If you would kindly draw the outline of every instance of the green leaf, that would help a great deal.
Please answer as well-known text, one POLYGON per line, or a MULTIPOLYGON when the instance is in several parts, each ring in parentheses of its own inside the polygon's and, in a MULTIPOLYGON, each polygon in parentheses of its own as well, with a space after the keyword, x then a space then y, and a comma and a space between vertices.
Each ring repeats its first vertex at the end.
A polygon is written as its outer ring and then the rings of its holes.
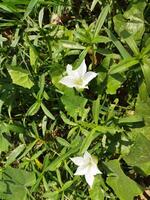
POLYGON ((139 56, 139 50, 137 45, 133 37, 134 36, 130 36, 126 38, 124 38, 124 39, 130 48, 133 52, 135 56, 139 56))
POLYGON ((87 104, 87 99, 84 98, 76 95, 75 94, 73 90, 69 90, 71 91, 65 93, 61 98, 61 100, 64 105, 65 109, 70 116, 74 118, 76 118, 78 116, 82 117, 83 112, 85 108, 86 102, 87 104))
POLYGON ((41 104, 41 102, 40 101, 36 101, 28 110, 26 114, 29 116, 33 116, 34 115, 39 111, 41 104))
POLYGON ((94 37, 97 36, 101 29, 101 27, 102 27, 107 16, 110 9, 110 6, 108 5, 104 7, 100 14, 96 23, 94 37))
POLYGON ((80 153, 82 154, 88 149, 91 144, 93 140, 100 136, 101 136, 105 133, 109 133, 108 132, 112 134, 113 133, 117 131, 118 130, 112 127, 100 126, 94 124, 83 122, 79 122, 80 124, 84 126, 84 124, 86 128, 92 128, 92 130, 88 132, 88 133, 85 138, 84 138, 80 147, 80 153))
POLYGON ((48 192, 44 193, 43 197, 48 198, 48 200, 59 200, 60 199, 59 192, 61 191, 57 190, 59 191, 48 192))
POLYGON ((93 11, 93 10, 98 2, 100 1, 98 0, 93 0, 90 10, 93 11))
POLYGON ((35 67, 38 56, 37 52, 34 46, 32 45, 31 44, 29 48, 30 58, 30 63, 36 73, 36 68, 35 67))
POLYGON ((124 124, 129 125, 136 124, 142 122, 143 122, 143 117, 142 117, 139 115, 132 115, 134 116, 130 115, 132 116, 124 117, 120 118, 118 122, 120 124, 124 124))
POLYGON ((147 43, 149 43, 144 47, 143 47, 141 51, 141 55, 143 56, 149 53, 150 49, 150 44, 149 39, 147 43))
POLYGON ((146 99, 146 101, 141 100, 140 96, 138 96, 138 97, 135 108, 135 114, 136 114, 144 118, 144 121, 146 126, 150 126, 150 98, 146 99))
POLYGON ((148 94, 150 95, 150 80, 149 76, 150 72, 150 59, 143 59, 143 63, 141 65, 142 71, 144 76, 147 89, 148 94))
POLYGON ((10 144, 6 138, 5 138, 1 132, 0 133, 0 155, 1 153, 1 152, 6 151, 4 152, 8 151, 8 146, 9 148, 10 144))
POLYGON ((92 110, 93 118, 95 123, 98 124, 99 115, 100 111, 100 96, 98 96, 98 97, 94 102, 93 100, 92 110))
POLYGON ((92 43, 106 43, 111 41, 110 38, 109 38, 105 36, 100 36, 98 35, 92 39, 92 43))
POLYGON ((142 37, 145 30, 144 19, 143 14, 146 4, 144 1, 139 1, 136 3, 131 3, 128 8, 127 11, 125 11, 123 15, 121 14, 116 15, 113 20, 114 20, 115 27, 115 31, 119 34, 118 35, 123 37, 124 32, 128 32, 134 39, 136 41, 140 40, 142 37))
POLYGON ((106 29, 107 34, 118 50, 124 59, 129 58, 131 57, 129 53, 127 51, 123 46, 121 43, 114 35, 110 30, 106 29))
POLYGON ((65 115, 61 110, 60 115, 65 124, 72 125, 70 126, 75 126, 78 125, 74 122, 68 119, 66 115, 65 115))
POLYGON ((67 189, 72 185, 74 181, 73 180, 69 180, 71 181, 68 181, 62 186, 61 191, 63 191, 67 189))
POLYGON ((35 183, 36 182, 35 175, 33 172, 28 172, 24 170, 12 168, 10 167, 5 169, 4 169, 2 173, 2 179, 0 179, 0 197, 1 199, 12 200, 12 199, 19 200, 26 200, 27 198, 27 192, 26 187, 31 186, 33 186, 35 183), (9 191, 8 189, 9 187, 9 191))
POLYGON ((30 89, 35 84, 30 80, 28 71, 20 68, 18 67, 13 67, 12 69, 8 69, 8 71, 11 77, 13 83, 17 85, 22 86, 22 87, 30 89))
POLYGON ((85 49, 85 47, 76 42, 66 40, 62 40, 61 43, 63 47, 71 49, 85 49))
POLYGON ((41 107, 46 116, 53 120, 55 120, 55 118, 51 112, 47 109, 43 103, 41 103, 41 107))
POLYGON ((137 196, 142 193, 142 191, 136 182, 135 182, 131 179, 125 175, 120 166, 120 164, 118 160, 112 160, 106 163, 105 163, 108 168, 111 172, 107 179, 106 180, 107 184, 111 187, 117 196, 120 200, 129 200, 134 199, 135 196, 137 196))
POLYGON ((102 177, 99 175, 97 176, 95 176, 94 183, 92 187, 89 191, 90 196, 91 200, 104 200, 104 191, 102 187, 103 183, 102 177))
POLYGON ((45 81, 45 74, 42 74, 39 79, 39 87, 40 89, 37 94, 37 98, 39 101, 42 100, 43 95, 44 91, 45 81))
POLYGON ((130 59, 125 59, 120 61, 119 64, 115 64, 110 67, 109 74, 114 74, 124 72, 130 68, 131 67, 139 63, 139 61, 134 58, 128 58, 130 59))
POLYGON ((44 15, 44 7, 40 10, 38 18, 39 26, 41 28, 42 28, 42 24, 44 15))
POLYGON ((50 76, 53 84, 60 90, 62 91, 66 89, 66 88, 63 84, 59 83, 60 79, 61 81, 62 75, 63 74, 65 70, 64 66, 61 65, 57 63, 55 65, 51 66, 50 76))
MULTIPOLYGON (((11 200, 13 199, 18 200, 22 199, 20 200, 26 200, 27 198, 27 194, 26 190, 24 186, 17 185, 13 183, 12 184, 10 179, 7 183, 7 181, 3 182, 2 181, 2 185, 3 183, 6 189, 3 192, 2 190, 2 194, 0 191, 0 198, 6 200, 11 200), (7 187, 9 187, 9 191, 8 193, 7 187)), ((1 184, 1 179, 0 181, 0 186, 1 184)))
POLYGON ((124 78, 124 77, 118 74, 114 74, 116 75, 110 76, 108 77, 107 84, 107 91, 106 89, 107 93, 108 94, 116 94, 117 89, 121 86, 125 79, 124 78))
MULTIPOLYGON (((76 146, 73 147, 75 148, 70 149, 66 152, 58 155, 60 155, 60 156, 53 160, 51 163, 45 170, 46 171, 51 170, 49 171, 54 171, 61 165, 62 161, 66 159, 72 155, 72 154, 77 152, 79 148, 80 147, 76 145, 76 146)), ((66 148, 65 146, 64 148, 66 148)))
POLYGON ((60 137, 57 137, 56 139, 58 143, 62 145, 62 146, 69 147, 70 145, 70 143, 64 139, 60 137))
POLYGON ((141 174, 150 175, 150 155, 149 150, 150 144, 150 140, 147 139, 144 135, 140 133, 140 130, 134 142, 134 145, 131 147, 130 152, 127 156, 124 157, 124 159, 127 163, 127 164, 136 168, 141 169, 138 171, 140 171, 143 173, 141 174))
POLYGON ((8 12, 13 13, 17 13, 18 12, 18 8, 17 10, 16 7, 11 4, 5 3, 0 3, 0 8, 8 12))
POLYGON ((23 185, 27 187, 32 186, 35 184, 36 180, 36 178, 34 172, 28 172, 24 170, 20 169, 18 169, 9 167, 3 172, 5 172, 3 176, 4 179, 8 179, 8 177, 12 177, 11 178, 13 181, 14 182, 20 185, 23 185))
POLYGON ((85 58, 89 49, 89 47, 85 48, 80 54, 79 57, 75 62, 74 66, 75 68, 80 66, 83 61, 85 58))
POLYGON ((8 157, 8 158, 5 165, 6 166, 10 165, 11 163, 15 161, 19 154, 24 150, 26 145, 24 144, 22 144, 20 145, 12 151, 8 157))
POLYGON ((40 0, 30 0, 30 1, 27 8, 25 13, 24 14, 24 18, 26 18, 32 11, 35 6, 38 2, 40 0))

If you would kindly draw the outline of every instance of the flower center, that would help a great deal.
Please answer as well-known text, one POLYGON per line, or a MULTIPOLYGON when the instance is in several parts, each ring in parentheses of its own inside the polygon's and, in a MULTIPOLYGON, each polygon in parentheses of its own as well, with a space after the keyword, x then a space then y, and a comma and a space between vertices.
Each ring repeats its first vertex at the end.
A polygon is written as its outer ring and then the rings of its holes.
POLYGON ((78 78, 74 80, 74 83, 77 85, 81 86, 83 83, 83 82, 82 78, 78 78))

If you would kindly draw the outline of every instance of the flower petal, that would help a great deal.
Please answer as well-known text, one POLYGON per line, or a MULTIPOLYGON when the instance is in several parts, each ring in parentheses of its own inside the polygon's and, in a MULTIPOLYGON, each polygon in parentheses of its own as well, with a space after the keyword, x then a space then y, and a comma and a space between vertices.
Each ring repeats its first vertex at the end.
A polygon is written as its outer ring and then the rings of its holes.
POLYGON ((70 76, 66 76, 62 78, 59 82, 64 85, 65 85, 70 88, 76 87, 75 86, 74 81, 72 77, 70 76))
POLYGON ((80 166, 79 166, 76 171, 74 175, 83 175, 87 174, 88 170, 88 166, 84 165, 80 166))
POLYGON ((73 71, 76 72, 77 72, 79 76, 79 77, 83 77, 87 70, 87 65, 86 67, 85 59, 84 59, 79 67, 75 70, 73 71))
POLYGON ((91 168, 90 166, 88 170, 90 174, 94 175, 98 174, 102 174, 102 172, 98 169, 97 165, 94 164, 93 166, 92 164, 91 168))
POLYGON ((75 157, 73 158, 69 158, 78 166, 80 166, 84 164, 84 159, 81 157, 75 157))
POLYGON ((89 71, 90 72, 85 73, 83 78, 84 82, 85 86, 86 85, 93 79, 97 76, 97 73, 89 71))
POLYGON ((85 175, 86 182, 87 182, 90 187, 92 187, 94 180, 94 176, 91 174, 89 173, 85 175))
POLYGON ((71 76, 73 71, 72 69, 72 65, 68 64, 66 68, 66 71, 69 76, 71 76))
POLYGON ((90 154, 86 151, 85 150, 84 157, 83 155, 84 160, 88 160, 88 161, 92 158, 90 154))

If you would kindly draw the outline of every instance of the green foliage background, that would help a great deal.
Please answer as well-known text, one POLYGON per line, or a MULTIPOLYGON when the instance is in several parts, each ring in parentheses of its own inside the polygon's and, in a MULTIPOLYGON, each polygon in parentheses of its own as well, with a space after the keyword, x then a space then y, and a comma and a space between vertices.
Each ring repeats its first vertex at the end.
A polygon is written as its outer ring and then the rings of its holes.
POLYGON ((150 71, 150 3, 146 0, 83 0, 23 0, 0 0, 0 7, 0 200, 40 200, 44 199, 53 200, 102 200, 111 199, 130 200, 137 199, 149 185, 150 165, 150 71), (65 75, 66 65, 71 63, 75 69, 82 63, 84 58, 89 70, 97 71, 98 75, 89 85, 89 89, 79 92, 74 89, 70 89, 60 84, 59 80, 65 75), (83 177, 73 176, 76 168, 69 158, 77 155, 82 156, 86 150, 98 158, 98 167, 104 174, 96 176, 93 187, 89 189, 83 177))

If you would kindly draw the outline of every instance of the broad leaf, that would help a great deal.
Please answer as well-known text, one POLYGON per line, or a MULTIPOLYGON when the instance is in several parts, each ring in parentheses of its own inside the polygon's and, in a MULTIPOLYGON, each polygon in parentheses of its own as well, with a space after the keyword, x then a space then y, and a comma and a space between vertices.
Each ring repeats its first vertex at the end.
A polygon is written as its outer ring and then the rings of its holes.
POLYGON ((119 35, 123 37, 123 33, 126 32, 128 32, 130 36, 131 34, 135 40, 140 40, 142 37, 145 29, 143 13, 144 9, 145 9, 146 3, 142 1, 138 1, 140 2, 130 4, 129 8, 125 11, 123 15, 121 14, 116 15, 114 18, 115 30, 118 34, 119 35))
POLYGON ((82 117, 82 115, 84 112, 85 106, 87 102, 87 99, 84 98, 76 95, 75 94, 73 90, 70 90, 69 94, 68 92, 64 94, 61 98, 62 102, 64 105, 66 110, 71 117, 76 118, 78 116, 82 117))
POLYGON ((135 182, 131 179, 125 175, 120 166, 120 164, 118 160, 112 160, 108 162, 107 161, 106 165, 111 172, 109 176, 106 181, 107 181, 107 183, 113 190, 117 196, 120 200, 129 200, 134 199, 134 197, 142 193, 142 191, 136 182, 135 182))
POLYGON ((3 171, 2 176, 0 179, 0 198, 8 200, 13 200, 11 199, 20 200, 26 200, 27 198, 27 192, 26 187, 31 186, 33 186, 35 183, 36 182, 35 175, 33 172, 28 172, 24 170, 12 168, 8 167, 10 168, 7 168, 3 171), (9 191, 8 189, 9 187, 9 191))
POLYGON ((126 156, 124 158, 128 165, 135 167, 139 169, 139 171, 144 172, 144 174, 149 175, 150 175, 150 155, 149 150, 150 144, 150 140, 147 139, 144 135, 140 133, 140 130, 134 142, 134 144, 130 150, 130 153, 126 156))

